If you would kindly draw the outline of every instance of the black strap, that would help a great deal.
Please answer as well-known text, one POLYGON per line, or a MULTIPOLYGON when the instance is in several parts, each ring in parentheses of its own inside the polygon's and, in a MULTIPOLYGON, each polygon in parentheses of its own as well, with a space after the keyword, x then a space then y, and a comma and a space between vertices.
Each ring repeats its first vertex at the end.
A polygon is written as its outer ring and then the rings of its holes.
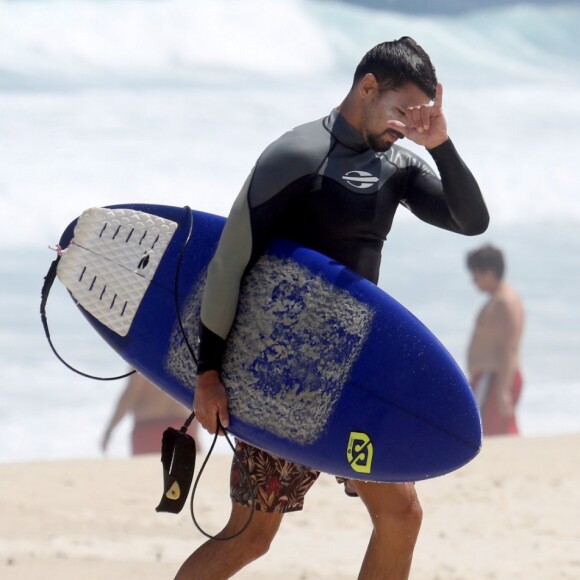
MULTIPOLYGON (((190 504, 190 512, 192 520, 201 534, 211 539, 223 541, 229 540, 238 536, 248 528, 254 515, 256 494, 255 489, 251 482, 249 475, 227 433, 218 419, 218 431, 215 435, 194 483, 190 504), (216 444, 221 429, 240 465, 244 480, 250 491, 251 510, 245 523, 240 530, 228 536, 214 536, 205 531, 197 521, 194 510, 194 500, 199 482, 216 444)), ((187 433, 187 429, 193 420, 196 413, 192 412, 179 431, 171 427, 167 428, 163 434, 161 458, 163 470, 163 492, 160 502, 156 508, 156 512, 180 513, 187 499, 193 478, 195 468, 196 446, 194 438, 187 433)))
POLYGON ((174 303, 178 325, 186 346, 197 367, 198 360, 194 349, 189 340, 183 324, 179 302, 179 283, 182 264, 185 252, 190 242, 193 230, 193 213, 188 205, 183 208, 186 211, 188 220, 188 229, 186 238, 181 248, 176 267, 174 285, 174 303))
POLYGON ((125 378, 135 373, 135 369, 122 375, 111 377, 98 377, 83 372, 75 368, 64 360, 57 351, 53 344, 48 326, 46 311, 46 304, 54 281, 56 277, 57 269, 61 256, 59 255, 52 263, 45 277, 41 292, 40 315, 45 334, 50 347, 55 355, 61 363, 74 372, 86 378, 103 381, 111 381, 125 378))
MULTIPOLYGON (((211 539, 225 541, 235 538, 245 531, 251 523, 255 510, 256 492, 249 475, 228 435, 226 430, 218 420, 218 429, 196 479, 191 496, 190 509, 192 519, 200 533, 211 539), (194 509, 194 497, 202 474, 214 449, 220 430, 223 432, 229 445, 240 464, 243 477, 250 491, 251 500, 251 508, 247 521, 240 530, 229 536, 213 536, 202 529, 195 518, 194 509)), ((164 433, 162 443, 162 462, 164 470, 164 495, 156 510, 177 513, 181 510, 187 498, 194 472, 196 448, 194 438, 186 433, 195 416, 193 411, 178 431, 170 427, 164 433), (171 497, 171 487, 178 479, 182 483, 178 501, 171 497)), ((67 368, 84 377, 96 380, 109 381, 122 379, 134 374, 135 370, 116 377, 97 377, 78 370, 65 361, 57 351, 53 344, 48 326, 46 311, 47 300, 57 273, 57 269, 61 256, 59 255, 52 263, 44 280, 41 292, 40 314, 46 338, 54 354, 67 368)), ((186 205, 184 209, 188 215, 188 232, 178 257, 174 285, 174 300, 178 324, 188 350, 197 365, 197 357, 184 329, 179 306, 179 279, 185 251, 190 242, 193 230, 193 211, 186 205)))
POLYGON ((214 436, 212 443, 195 481, 191 495, 190 508, 191 517, 198 530, 205 536, 210 539, 221 541, 227 541, 235 538, 242 534, 250 525, 254 515, 256 503, 256 490, 251 481, 249 473, 240 458, 228 435, 227 431, 221 424, 218 417, 218 429, 214 436), (238 460, 241 470, 242 476, 250 492, 250 511, 247 519, 244 525, 236 532, 228 536, 215 536, 208 533, 202 529, 196 519, 194 511, 194 499, 199 481, 209 459, 212 453, 218 438, 220 430, 222 430, 227 441, 235 456, 238 460))

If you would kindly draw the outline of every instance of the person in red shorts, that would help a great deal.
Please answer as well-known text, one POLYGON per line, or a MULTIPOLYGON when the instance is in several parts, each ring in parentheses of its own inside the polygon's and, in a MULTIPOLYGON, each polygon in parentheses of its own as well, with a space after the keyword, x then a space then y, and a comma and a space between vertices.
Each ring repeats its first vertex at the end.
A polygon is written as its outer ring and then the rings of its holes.
POLYGON ((520 367, 520 348, 524 326, 525 314, 522 300, 516 292, 504 279, 505 263, 503 253, 495 246, 487 245, 469 253, 467 257, 467 266, 472 275, 474 283, 479 290, 488 294, 489 298, 479 313, 471 339, 468 352, 468 369, 472 388, 477 399, 481 414, 484 435, 518 435, 519 431, 516 418, 516 407, 520 398, 523 383, 520 367))
MULTIPOLYGON (((179 429, 190 414, 188 410, 159 389, 139 373, 135 373, 130 377, 125 389, 121 395, 105 431, 101 444, 102 450, 106 452, 112 432, 122 419, 128 414, 132 414, 134 422, 132 433, 132 454, 135 455, 161 452, 162 435, 166 428, 171 427, 179 429)), ((195 422, 192 427, 196 426, 195 422)))

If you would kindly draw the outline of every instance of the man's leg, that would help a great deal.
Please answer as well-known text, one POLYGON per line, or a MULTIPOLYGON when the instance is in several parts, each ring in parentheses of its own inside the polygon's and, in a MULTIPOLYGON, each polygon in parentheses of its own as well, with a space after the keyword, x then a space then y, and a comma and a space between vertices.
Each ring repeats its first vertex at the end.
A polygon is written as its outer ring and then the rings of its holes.
POLYGON ((183 565, 176 576, 176 580, 220 580, 230 577, 248 564, 266 553, 279 528, 285 511, 297 511, 302 509, 305 495, 318 477, 319 472, 277 457, 241 441, 237 441, 236 452, 233 459, 230 480, 230 493, 233 500, 233 505, 230 520, 220 535, 226 537, 233 535, 247 523, 250 508, 246 506, 250 496, 253 495, 256 508, 250 525, 243 533, 231 540, 209 540, 194 552, 183 565), (253 493, 248 487, 247 478, 252 481, 253 493))
MULTIPOLYGON (((197 549, 184 563, 176 575, 175 580, 219 580, 229 578, 249 563, 257 559, 266 553, 279 528, 284 514, 255 511, 249 526, 245 531, 238 536, 230 540, 209 540, 197 549)), ((249 508, 234 502, 229 522, 218 536, 226 537, 234 534, 244 526, 249 516, 249 508)))
POLYGON ((422 520, 422 511, 413 483, 392 484, 382 483, 367 483, 359 481, 350 481, 369 512, 373 525, 373 530, 359 576, 359 580, 406 580, 409 575, 414 548, 422 520))

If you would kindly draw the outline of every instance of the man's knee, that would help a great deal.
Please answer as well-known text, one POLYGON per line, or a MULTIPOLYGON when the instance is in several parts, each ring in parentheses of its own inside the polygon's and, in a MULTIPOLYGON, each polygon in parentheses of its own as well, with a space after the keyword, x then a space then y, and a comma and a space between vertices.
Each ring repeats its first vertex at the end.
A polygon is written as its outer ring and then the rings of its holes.
MULTIPOLYGON (((282 518, 282 514, 261 512, 257 511, 252 514, 251 521, 247 528, 236 538, 247 555, 249 560, 254 560, 259 558, 266 554, 269 550, 272 542, 279 528, 282 518)), ((226 536, 233 531, 241 529, 241 524, 247 524, 247 519, 244 521, 240 515, 236 514, 225 531, 226 536)))
POLYGON ((375 529, 378 533, 383 529, 391 529, 395 527, 411 535, 418 534, 422 522, 423 514, 422 507, 415 491, 414 484, 368 484, 374 487, 370 489, 364 484, 357 485, 357 489, 371 516, 375 529))
POLYGON ((382 515, 377 514, 377 518, 373 518, 373 528, 375 532, 379 537, 390 538, 395 534, 401 539, 410 542, 414 544, 419 534, 422 522, 423 514, 421 506, 418 500, 415 501, 403 502, 398 508, 385 510, 382 515))
POLYGON ((275 536, 275 532, 273 533, 267 529, 255 529, 251 530, 246 530, 247 536, 245 539, 250 558, 253 560, 260 558, 268 552, 275 536))
POLYGON ((400 521, 404 522, 405 525, 411 528, 416 528, 418 532, 421 525, 423 517, 423 510, 418 498, 415 494, 413 497, 407 497, 400 507, 400 511, 396 512, 394 517, 398 517, 400 521))

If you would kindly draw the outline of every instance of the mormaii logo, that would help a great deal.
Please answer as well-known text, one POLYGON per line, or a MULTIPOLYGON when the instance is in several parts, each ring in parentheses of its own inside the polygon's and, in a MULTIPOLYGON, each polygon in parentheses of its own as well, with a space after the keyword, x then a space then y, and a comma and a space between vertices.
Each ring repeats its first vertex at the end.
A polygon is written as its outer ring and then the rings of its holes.
POLYGON ((378 177, 374 176, 370 173, 363 171, 354 170, 348 172, 342 176, 342 179, 346 181, 350 185, 357 188, 361 189, 365 189, 370 187, 374 184, 379 181, 378 177))

